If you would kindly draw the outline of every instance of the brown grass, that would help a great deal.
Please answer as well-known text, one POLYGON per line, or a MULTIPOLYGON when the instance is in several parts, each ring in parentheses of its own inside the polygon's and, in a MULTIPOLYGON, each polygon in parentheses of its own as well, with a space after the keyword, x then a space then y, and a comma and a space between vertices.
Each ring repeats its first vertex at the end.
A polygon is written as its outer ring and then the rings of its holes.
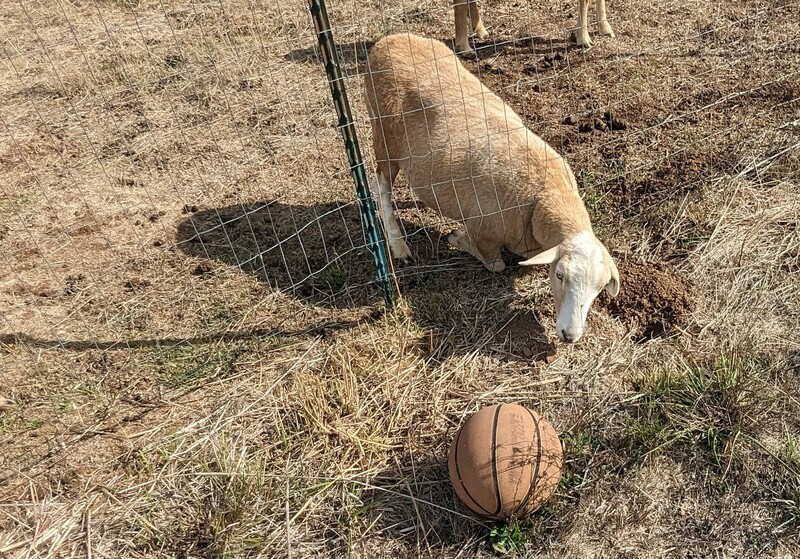
MULTIPOLYGON (((493 276, 441 239, 449 227, 398 187, 398 210, 418 263, 397 273, 403 299, 385 314, 353 202, 353 188, 305 2, 155 0, 18 1, 0 5, 0 390, 0 558, 490 557, 489 528, 458 502, 447 480, 445 458, 452 435, 469 413, 489 404, 515 401, 538 409, 560 432, 568 458, 559 492, 522 527, 525 557, 794 557, 800 542, 800 234, 800 55, 793 45, 800 30, 800 9, 795 2, 617 2, 609 9, 618 37, 581 52, 566 41, 576 16, 573 2, 533 5, 497 0, 483 9, 493 40, 466 64, 571 161, 599 233, 618 258, 683 278, 691 299, 665 334, 642 340, 642 306, 631 296, 613 314, 596 305, 585 337, 575 347, 554 344, 552 300, 543 273, 517 268, 493 276), (608 112, 625 130, 602 130, 608 112)), ((359 80, 365 46, 391 31, 407 30, 449 40, 453 31, 450 4, 439 2, 330 2, 365 157, 370 140, 359 80)), ((679 295, 647 298, 669 318, 679 295)), ((637 292, 633 273, 621 289, 637 292)))

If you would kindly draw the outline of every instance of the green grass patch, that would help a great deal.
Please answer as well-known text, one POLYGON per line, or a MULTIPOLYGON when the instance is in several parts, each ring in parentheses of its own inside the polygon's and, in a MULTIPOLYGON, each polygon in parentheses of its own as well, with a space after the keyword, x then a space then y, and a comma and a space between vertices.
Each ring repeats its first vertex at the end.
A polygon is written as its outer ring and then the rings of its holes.
POLYGON ((170 347, 157 356, 158 377, 161 382, 171 387, 177 387, 195 384, 214 377, 224 376, 233 372, 235 362, 244 349, 238 344, 227 344, 219 342, 214 344, 187 344, 170 347))
POLYGON ((347 285, 350 278, 350 275, 339 260, 335 260, 321 270, 316 276, 316 280, 323 286, 335 292, 341 290, 347 285))
POLYGON ((725 355, 709 363, 686 363, 681 370, 664 369, 642 377, 634 385, 641 395, 632 411, 627 427, 631 445, 641 456, 677 447, 696 456, 703 457, 718 468, 726 468, 740 456, 744 439, 758 431, 767 412, 762 376, 764 368, 757 358, 737 355, 725 355))
POLYGON ((792 483, 788 483, 783 487, 778 495, 774 499, 774 503, 777 505, 780 512, 781 523, 778 529, 797 529, 800 525, 800 480, 795 479, 792 483))
POLYGON ((37 196, 30 192, 19 192, 21 193, 10 194, 0 197, 0 215, 9 216, 22 210, 27 209, 34 205, 38 200, 37 196))
POLYGON ((18 416, 7 414, 3 414, 0 418, 0 434, 10 434, 19 433, 37 430, 44 425, 44 420, 25 420, 18 416))
POLYGON ((411 308, 415 321, 421 324, 435 326, 445 326, 453 323, 458 303, 458 297, 464 294, 453 293, 440 287, 434 282, 427 282, 424 286, 408 296, 407 300, 411 308))

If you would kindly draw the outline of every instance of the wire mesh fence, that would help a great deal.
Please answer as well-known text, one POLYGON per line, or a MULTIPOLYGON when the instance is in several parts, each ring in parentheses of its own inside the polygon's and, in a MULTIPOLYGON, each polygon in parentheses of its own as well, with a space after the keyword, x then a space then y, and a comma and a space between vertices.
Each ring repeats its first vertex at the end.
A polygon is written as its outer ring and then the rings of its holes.
MULTIPOLYGON (((193 3, 188 5, 100 2, 83 5, 21 2, 7 8, 17 40, 4 43, 5 92, 9 102, 3 116, 8 178, 5 185, 8 236, 21 240, 54 282, 53 251, 77 264, 75 273, 100 286, 99 271, 127 256, 155 266, 154 255, 177 251, 251 271, 274 288, 332 298, 374 279, 364 257, 365 239, 353 214, 345 162, 332 134, 335 123, 325 91, 322 66, 306 4, 193 3), (35 206, 51 223, 48 239, 39 239, 26 222, 35 206), (179 210, 183 218, 173 233, 167 216, 179 210)), ((492 35, 476 44, 476 52, 462 56, 463 64, 521 114, 527 125, 564 153, 575 168, 587 202, 599 222, 613 223, 631 213, 644 213, 661 203, 650 175, 674 173, 683 192, 724 175, 753 172, 773 162, 762 149, 791 126, 792 118, 765 126, 750 153, 732 154, 709 174, 680 167, 699 150, 735 137, 748 124, 737 121, 710 123, 721 110, 765 93, 777 99, 770 112, 793 105, 791 84, 798 71, 775 56, 788 38, 772 20, 797 8, 793 3, 752 4, 732 10, 703 28, 676 26, 670 43, 640 37, 634 49, 612 52, 598 61, 592 52, 568 48, 575 6, 564 4, 543 7, 502 5, 487 14, 492 35), (658 88, 673 87, 695 90, 683 106, 659 107, 658 88), (691 73, 670 73, 670 59, 680 53, 690 60, 691 73), (704 130, 678 136, 699 119, 710 121, 704 130), (757 66, 762 72, 750 79, 741 70, 757 66), (747 28, 750 39, 744 47, 738 37, 747 28)), ((334 32, 362 138, 371 138, 362 97, 365 55, 376 38, 393 31, 411 31, 445 39, 454 37, 453 8, 445 3, 400 3, 390 6, 333 2, 334 32)), ((399 195, 405 235, 427 245, 416 269, 399 270, 400 275, 442 266, 436 216, 424 216, 399 195)), ((675 20, 685 5, 650 7, 675 20)), ((797 146, 788 141, 776 143, 787 151, 797 146)))
MULTIPOLYGON (((248 556, 341 556, 356 525, 385 544, 455 556, 479 537, 441 486, 440 460, 448 435, 467 409, 497 398, 527 398, 545 408, 563 433, 586 427, 577 403, 595 411, 613 399, 623 410, 633 388, 625 384, 629 367, 683 357, 668 339, 650 346, 634 343, 670 332, 703 357, 739 338, 785 355, 783 337, 797 320, 797 197, 793 195, 800 168, 800 57, 796 45, 800 4, 787 0, 726 2, 707 0, 608 3, 607 17, 617 37, 600 36, 595 18, 588 18, 593 48, 575 46, 580 4, 573 0, 484 2, 480 11, 488 36, 470 35, 470 50, 452 55, 570 164, 596 233, 620 265, 622 289, 619 301, 599 300, 585 344, 552 366, 554 308, 544 269, 528 274, 516 266, 521 256, 502 252, 509 271, 491 275, 477 259, 451 246, 446 236, 461 224, 416 201, 400 173, 391 204, 414 261, 376 269, 374 254, 381 241, 364 227, 365 193, 345 148, 309 3, 304 0, 15 0, 0 3, 0 414, 0 435, 16 457, 1 457, 0 498, 20 505, 0 521, 0 552, 60 550, 63 557, 86 552, 86 518, 64 506, 66 489, 31 490, 70 451, 80 465, 93 453, 120 454, 144 473, 113 495, 132 496, 127 512, 103 513, 119 541, 94 556, 132 556, 163 544, 172 551, 211 538, 204 552, 248 556), (217 519, 233 533, 227 540, 171 500, 184 493, 198 503, 227 489, 180 485, 201 467, 187 459, 196 450, 214 475, 243 466, 223 451, 240 427, 248 444, 264 447, 263 503, 245 499, 260 524, 287 528, 256 539, 244 516, 217 519), (385 276, 409 308, 384 314, 385 276), (59 533, 37 530, 37 513, 64 527, 59 533), (374 509, 360 508, 367 492, 390 495, 374 509), (155 466, 140 463, 147 454, 169 456, 155 466), (300 478, 309 484, 296 497, 288 486, 300 478), (598 388, 599 370, 620 377, 598 388), (323 461, 328 450, 354 469, 323 461), (135 441, 108 450, 107 438, 135 441), (336 508, 356 511, 346 523, 336 508), (184 532, 168 530, 173 515, 184 532), (204 525, 202 538, 185 526, 204 525), (412 447, 424 456, 419 472, 412 447), (153 506, 150 487, 163 503, 153 506), (406 382, 408 370, 423 379, 406 382)), ((365 97, 368 52, 379 39, 405 31, 453 44, 457 25, 451 0, 329 0, 327 5, 339 68, 369 180, 376 178, 372 123, 365 97)), ((89 511, 94 496, 71 487, 89 511)), ((363 541, 355 556, 377 556, 363 541)), ((569 548, 562 531, 553 556, 569 548)), ((564 527, 550 516, 542 524, 564 527)))

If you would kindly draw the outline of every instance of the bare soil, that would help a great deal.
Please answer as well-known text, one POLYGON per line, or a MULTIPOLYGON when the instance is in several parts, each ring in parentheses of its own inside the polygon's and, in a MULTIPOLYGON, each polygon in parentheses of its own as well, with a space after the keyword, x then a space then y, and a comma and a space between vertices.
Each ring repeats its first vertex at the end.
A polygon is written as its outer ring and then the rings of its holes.
POLYGON ((615 299, 603 293, 598 303, 614 317, 620 319, 630 327, 632 339, 641 342, 657 337, 667 335, 686 326, 689 321, 695 303, 692 293, 692 283, 667 264, 642 262, 631 258, 616 260, 621 277, 625 276, 625 287, 615 299))

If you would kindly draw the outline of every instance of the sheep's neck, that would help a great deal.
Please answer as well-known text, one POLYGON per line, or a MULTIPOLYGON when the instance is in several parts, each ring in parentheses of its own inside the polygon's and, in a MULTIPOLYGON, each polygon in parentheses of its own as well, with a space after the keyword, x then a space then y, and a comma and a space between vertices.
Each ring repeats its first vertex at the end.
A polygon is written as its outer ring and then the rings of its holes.
POLYGON ((571 186, 549 185, 550 187, 538 195, 533 214, 533 235, 538 244, 545 250, 561 244, 565 240, 585 231, 592 232, 592 228, 589 217, 581 200, 571 186))

